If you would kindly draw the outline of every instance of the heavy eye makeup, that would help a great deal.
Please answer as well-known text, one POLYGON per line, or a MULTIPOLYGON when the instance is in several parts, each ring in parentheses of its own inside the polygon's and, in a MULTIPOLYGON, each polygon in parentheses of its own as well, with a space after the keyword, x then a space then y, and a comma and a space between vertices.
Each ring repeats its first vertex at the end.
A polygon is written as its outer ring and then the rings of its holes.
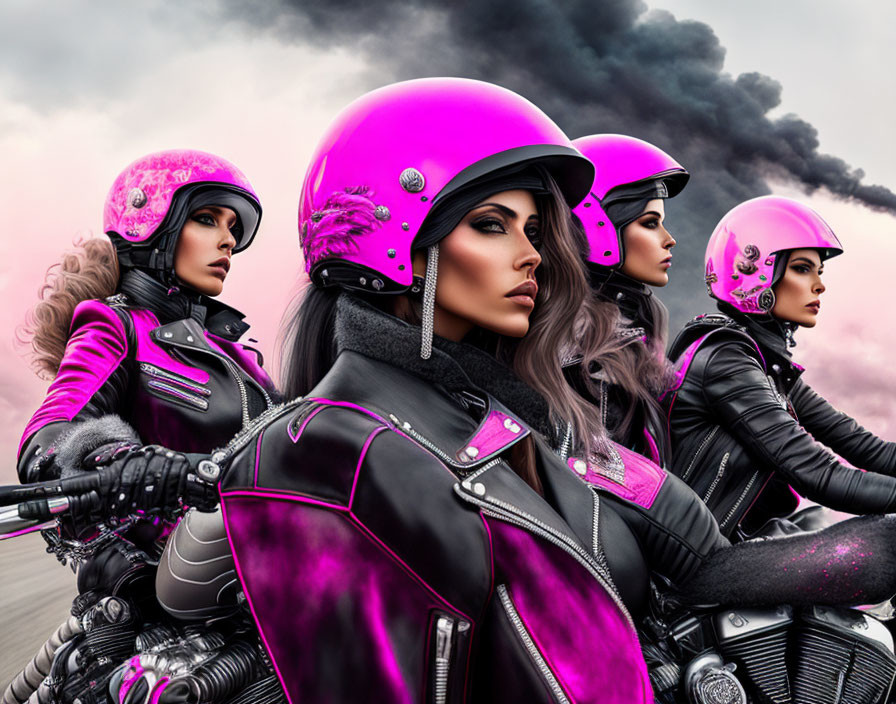
POLYGON ((647 213, 641 217, 638 221, 641 226, 650 229, 657 229, 661 225, 662 221, 659 215, 655 213, 647 213))
MULTIPOLYGON (((497 205, 491 205, 489 210, 475 214, 469 222, 470 227, 484 233, 499 234, 506 234, 512 221, 517 219, 517 213, 507 208, 497 205)), ((541 243, 541 230, 539 220, 536 215, 532 215, 525 224, 524 231, 527 237, 537 249, 541 243)))
POLYGON ((204 226, 213 227, 217 227, 219 219, 224 219, 228 228, 233 233, 238 227, 239 219, 235 217, 230 217, 223 213, 218 213, 211 209, 204 209, 198 211, 191 216, 192 220, 204 226))
MULTIPOLYGON (((790 269, 800 274, 807 274, 812 273, 815 269, 815 263, 801 259, 793 261, 788 265, 790 269)), ((819 276, 823 274, 824 268, 820 267, 816 270, 819 276)))
POLYGON ((217 224, 216 216, 210 211, 198 211, 191 216, 191 220, 205 226, 215 227, 217 224))

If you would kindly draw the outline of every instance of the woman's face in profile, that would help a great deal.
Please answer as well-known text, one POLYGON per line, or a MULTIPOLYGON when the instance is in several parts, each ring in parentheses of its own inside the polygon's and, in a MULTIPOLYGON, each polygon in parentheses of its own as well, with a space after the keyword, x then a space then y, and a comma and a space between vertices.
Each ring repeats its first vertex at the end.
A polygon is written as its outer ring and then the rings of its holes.
MULTIPOLYGON (((475 326, 509 337, 522 337, 527 333, 538 290, 534 272, 542 261, 537 249, 541 233, 539 216, 534 198, 527 190, 510 190, 489 196, 470 210, 452 232, 440 242, 434 323, 436 334, 459 342, 475 326)), ((418 252, 415 258, 415 273, 422 276, 426 267, 425 252, 418 252)))
POLYGON ((664 226, 664 199, 658 198, 649 201, 642 212, 635 220, 624 227, 622 232, 625 256, 621 271, 630 277, 647 285, 662 287, 669 282, 668 270, 671 266, 671 249, 677 243, 664 226))
POLYGON ((223 289, 224 281, 230 269, 232 251, 236 244, 236 239, 232 231, 238 223, 238 217, 234 210, 226 207, 209 206, 193 211, 182 229, 176 245, 174 263, 175 274, 181 282, 200 293, 209 296, 217 296, 223 289))
POLYGON ((818 251, 814 249, 798 249, 787 252, 788 262, 784 274, 773 288, 775 295, 775 303, 770 313, 779 319, 794 323, 804 327, 815 327, 820 309, 820 295, 826 290, 821 278, 824 267, 818 251))

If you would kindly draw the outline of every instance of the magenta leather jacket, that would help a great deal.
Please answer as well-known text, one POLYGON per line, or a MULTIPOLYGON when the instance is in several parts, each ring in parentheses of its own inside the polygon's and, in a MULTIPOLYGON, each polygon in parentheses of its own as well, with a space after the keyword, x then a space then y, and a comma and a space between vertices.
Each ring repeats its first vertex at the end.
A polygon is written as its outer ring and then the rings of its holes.
POLYGON ((60 469, 52 459, 58 442, 78 423, 115 413, 132 426, 143 443, 160 445, 183 452, 205 452, 228 441, 244 425, 272 404, 273 384, 261 366, 260 354, 236 341, 248 327, 238 312, 218 302, 169 291, 149 276, 133 269, 122 278, 121 293, 103 301, 85 300, 75 309, 64 357, 45 398, 26 426, 19 448, 18 472, 23 483, 58 477, 60 469))

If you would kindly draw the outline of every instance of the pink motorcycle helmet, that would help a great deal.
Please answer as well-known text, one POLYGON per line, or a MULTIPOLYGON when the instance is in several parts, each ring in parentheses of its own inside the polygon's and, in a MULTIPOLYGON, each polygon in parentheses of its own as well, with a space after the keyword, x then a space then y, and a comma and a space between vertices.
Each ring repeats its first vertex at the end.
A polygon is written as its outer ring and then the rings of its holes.
POLYGON ((233 251, 238 252, 249 246, 257 231, 261 215, 261 207, 256 193, 242 172, 222 157, 196 150, 169 150, 150 154, 137 159, 122 171, 115 180, 107 196, 104 208, 104 229, 116 247, 123 265, 137 265, 163 270, 173 266, 173 250, 177 236, 164 243, 158 242, 176 198, 189 192, 198 192, 202 189, 213 190, 218 194, 219 205, 230 207, 237 213, 240 223, 239 238, 233 251))
POLYGON ((581 221, 589 246, 588 262, 608 267, 621 267, 625 257, 622 229, 626 223, 613 223, 604 210, 609 204, 631 192, 632 188, 657 182, 658 197, 674 197, 684 189, 690 174, 670 155, 650 143, 630 136, 615 134, 598 134, 575 139, 572 144, 595 164, 596 172, 594 181, 589 193, 573 212, 581 221))
POLYGON ((400 293, 413 286, 412 243, 430 211, 444 199, 479 178, 508 167, 538 164, 551 174, 571 207, 584 198, 593 179, 593 165, 577 151, 561 129, 535 105, 512 91, 492 84, 463 78, 425 78, 393 84, 370 92, 354 101, 337 116, 320 141, 306 174, 297 216, 306 269, 317 286, 336 285, 369 292, 400 293))
POLYGON ((793 199, 777 196, 763 196, 739 204, 722 217, 708 242, 705 259, 707 288, 710 296, 731 305, 742 313, 768 313, 774 305, 775 297, 772 288, 783 271, 783 267, 775 268, 778 255, 794 249, 816 249, 824 260, 842 253, 842 245, 826 222, 811 208, 793 199))

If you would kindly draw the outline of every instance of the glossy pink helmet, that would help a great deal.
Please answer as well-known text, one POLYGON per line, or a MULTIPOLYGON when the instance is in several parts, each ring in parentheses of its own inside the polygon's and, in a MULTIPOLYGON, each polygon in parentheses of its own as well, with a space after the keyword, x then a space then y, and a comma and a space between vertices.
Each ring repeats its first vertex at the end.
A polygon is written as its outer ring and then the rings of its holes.
POLYGON ((237 252, 248 247, 257 231, 261 215, 261 208, 258 198, 249 182, 239 169, 220 157, 198 150, 169 150, 150 154, 136 160, 117 176, 109 192, 104 206, 104 230, 122 254, 152 249, 160 232, 160 228, 169 212, 177 194, 187 187, 198 189, 206 186, 215 187, 226 193, 238 196, 220 204, 234 208, 240 219, 241 233, 233 252, 237 252))
POLYGON ((349 105, 335 119, 320 142, 305 176, 298 217, 306 269, 317 285, 338 285, 367 291, 398 292, 407 290, 413 283, 411 259, 412 242, 433 206, 468 183, 505 167, 537 163, 548 169, 571 206, 584 197, 593 179, 593 165, 578 152, 560 128, 537 107, 516 93, 489 83, 460 78, 425 78, 393 84, 366 94, 349 105))
POLYGON ((689 178, 688 172, 668 154, 652 144, 633 137, 616 134, 598 134, 575 139, 572 143, 596 165, 596 175, 590 192, 573 211, 582 223, 589 245, 589 262, 609 267, 621 265, 624 260, 624 245, 620 227, 610 221, 604 208, 626 192, 624 188, 656 181, 663 184, 664 197, 673 197, 682 191, 689 178))
POLYGON ((727 303, 744 313, 767 313, 774 305, 775 299, 772 287, 776 282, 776 259, 778 254, 791 249, 818 249, 822 261, 842 253, 842 246, 828 224, 810 207, 789 198, 774 196, 763 196, 739 204, 722 217, 709 240, 706 251, 706 283, 710 296, 727 303))

